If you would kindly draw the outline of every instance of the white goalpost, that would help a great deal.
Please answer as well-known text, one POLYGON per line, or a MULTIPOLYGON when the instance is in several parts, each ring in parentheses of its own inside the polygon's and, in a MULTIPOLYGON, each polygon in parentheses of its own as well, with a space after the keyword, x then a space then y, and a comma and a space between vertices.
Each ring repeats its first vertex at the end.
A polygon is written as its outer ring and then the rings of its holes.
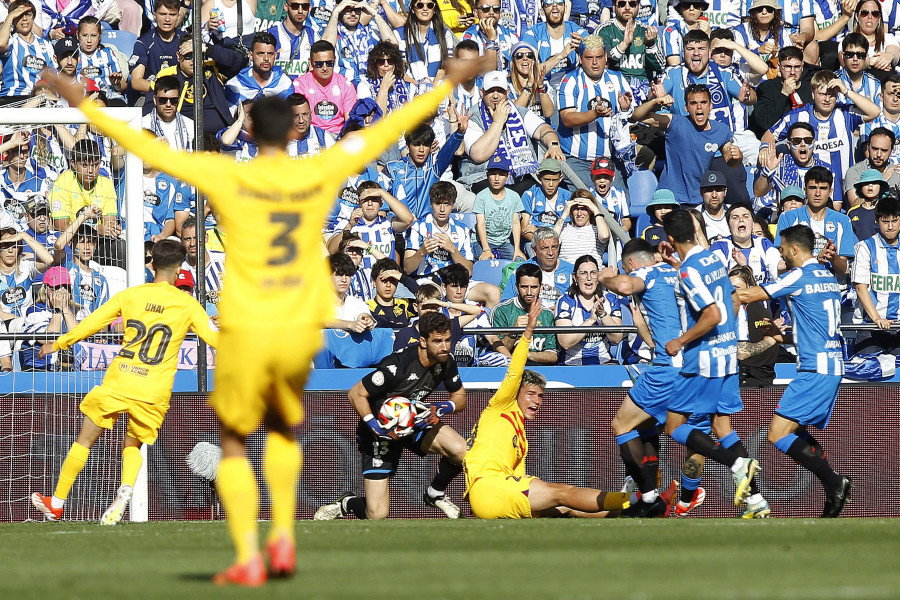
MULTIPOLYGON (((30 492, 52 493, 63 458, 76 437, 82 422, 77 400, 100 382, 105 371, 81 371, 76 366, 63 370, 29 371, 22 366, 20 342, 0 342, 0 359, 5 354, 10 356, 14 372, 0 376, 0 423, 0 460, 0 522, 39 518, 28 502, 30 492)), ((4 145, 10 140, 22 144, 0 154, 4 174, 13 169, 0 183, 3 206, 24 229, 29 225, 21 209, 45 198, 54 183, 42 185, 40 179, 58 179, 63 169, 70 166, 71 139, 63 130, 73 133, 73 137, 86 135, 78 126, 89 124, 86 118, 77 108, 45 107, 0 107, 0 135, 4 145), (14 181, 23 172, 28 173, 32 180, 14 181), (18 159, 27 165, 27 169, 11 164, 18 159)), ((124 272, 109 267, 110 296, 120 287, 142 285, 145 279, 144 242, 144 199, 142 161, 135 155, 124 153, 124 165, 116 164, 115 178, 124 173, 117 195, 120 217, 125 219, 124 244, 124 272)), ((95 520, 114 498, 120 475, 123 427, 121 423, 110 433, 104 434, 92 450, 88 463, 78 480, 66 505, 65 520, 95 520)), ((129 511, 131 521, 148 521, 147 446, 142 447, 143 462, 129 511)), ((108 114, 140 129, 142 112, 140 108, 105 108, 108 114)), ((33 331, 21 329, 24 315, 7 321, 3 330, 16 333, 33 331)), ((99 143, 101 154, 112 147, 108 140, 91 131, 90 137, 99 143)), ((25 307, 35 299, 30 290, 19 293, 26 295, 25 307)), ((0 293, 0 303, 8 300, 0 293)))

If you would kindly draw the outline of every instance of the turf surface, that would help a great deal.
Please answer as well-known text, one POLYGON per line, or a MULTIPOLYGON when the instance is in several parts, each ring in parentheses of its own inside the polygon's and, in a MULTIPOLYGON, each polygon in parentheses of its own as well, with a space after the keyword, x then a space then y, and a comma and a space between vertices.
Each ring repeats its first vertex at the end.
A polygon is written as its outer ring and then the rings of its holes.
POLYGON ((554 520, 511 522, 424 520, 298 522, 300 574, 292 580, 271 582, 260 590, 213 587, 208 579, 233 558, 224 522, 157 522, 104 528, 92 523, 29 523, 0 525, 0 598, 38 598, 45 600, 76 598, 216 598, 367 599, 371 598, 474 599, 526 598, 705 599, 875 599, 900 597, 900 570, 895 567, 900 549, 900 520, 862 519, 817 520, 775 519, 753 521, 702 519, 646 521, 622 520, 554 520))

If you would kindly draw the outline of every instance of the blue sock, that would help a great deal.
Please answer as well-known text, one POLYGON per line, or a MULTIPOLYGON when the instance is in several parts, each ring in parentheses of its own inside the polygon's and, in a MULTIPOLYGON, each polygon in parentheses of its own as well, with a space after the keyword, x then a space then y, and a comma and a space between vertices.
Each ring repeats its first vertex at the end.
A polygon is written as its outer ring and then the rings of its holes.
POLYGON ((693 426, 686 423, 676 428, 671 434, 671 438, 680 444, 687 445, 687 440, 693 430, 697 429, 693 426))
POLYGON ((639 434, 636 430, 632 430, 620 435, 615 438, 617 445, 622 445, 633 439, 639 438, 639 434))
POLYGON ((774 443, 775 447, 784 453, 788 455, 788 451, 793 444, 798 438, 798 436, 792 433, 790 433, 781 438, 774 443))
POLYGON ((741 441, 736 431, 732 430, 730 433, 719 440, 720 445, 726 448, 728 448, 741 441))

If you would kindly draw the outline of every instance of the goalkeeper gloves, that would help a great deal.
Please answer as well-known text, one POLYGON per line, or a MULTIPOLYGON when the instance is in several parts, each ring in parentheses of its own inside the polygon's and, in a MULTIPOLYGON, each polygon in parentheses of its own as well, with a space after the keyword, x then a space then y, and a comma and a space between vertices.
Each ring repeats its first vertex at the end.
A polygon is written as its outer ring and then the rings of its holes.
POLYGON ((366 424, 372 431, 377 437, 384 438, 391 438, 390 432, 384 429, 373 415, 370 414, 363 418, 363 419, 366 424))
POLYGON ((451 401, 439 401, 431 403, 437 410, 436 416, 440 417, 450 414, 455 411, 455 404, 451 401))

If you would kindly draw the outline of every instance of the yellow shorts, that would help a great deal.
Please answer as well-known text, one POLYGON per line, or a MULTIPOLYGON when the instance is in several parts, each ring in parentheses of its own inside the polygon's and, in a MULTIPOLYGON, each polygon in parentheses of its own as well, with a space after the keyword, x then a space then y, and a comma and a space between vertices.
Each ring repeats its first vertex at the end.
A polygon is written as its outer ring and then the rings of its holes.
POLYGON ((517 477, 511 476, 505 477, 483 477, 476 480, 470 489, 468 495, 469 502, 473 512, 477 518, 486 519, 493 519, 504 518, 511 519, 532 517, 529 499, 527 493, 534 477, 530 476, 517 477))
POLYGON ((270 410, 277 413, 284 422, 291 426, 298 425, 302 420, 303 413, 301 399, 304 386, 314 357, 322 346, 322 330, 291 331, 287 330, 270 334, 243 329, 239 331, 225 330, 220 332, 215 377, 215 389, 210 398, 210 404, 223 424, 240 435, 248 435, 256 429, 270 410))
POLYGON ((149 403, 111 393, 100 386, 96 386, 85 396, 80 405, 80 410, 99 427, 106 429, 112 429, 119 416, 124 413, 128 414, 127 434, 145 444, 152 445, 155 441, 168 409, 168 405, 149 403))

